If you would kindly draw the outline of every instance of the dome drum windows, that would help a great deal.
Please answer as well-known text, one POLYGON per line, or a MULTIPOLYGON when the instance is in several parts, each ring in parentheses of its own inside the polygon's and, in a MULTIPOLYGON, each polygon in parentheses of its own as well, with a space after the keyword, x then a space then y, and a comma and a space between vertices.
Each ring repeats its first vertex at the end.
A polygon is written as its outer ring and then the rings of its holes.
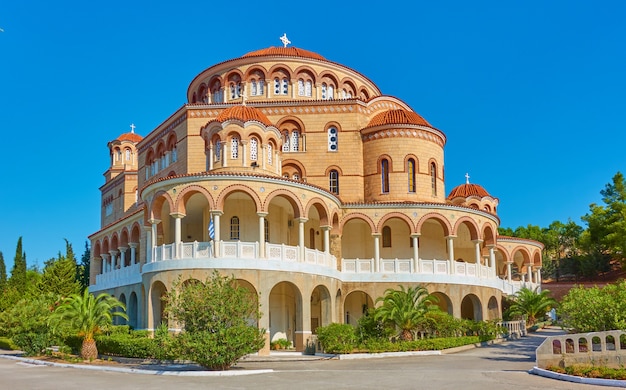
POLYGON ((407 162, 407 166, 408 192, 411 193, 415 193, 416 191, 416 166, 415 161, 413 158, 409 158, 407 162))
POLYGON ((389 191, 389 162, 387 159, 383 159, 382 158, 380 167, 381 177, 381 193, 385 194, 390 192, 389 191))

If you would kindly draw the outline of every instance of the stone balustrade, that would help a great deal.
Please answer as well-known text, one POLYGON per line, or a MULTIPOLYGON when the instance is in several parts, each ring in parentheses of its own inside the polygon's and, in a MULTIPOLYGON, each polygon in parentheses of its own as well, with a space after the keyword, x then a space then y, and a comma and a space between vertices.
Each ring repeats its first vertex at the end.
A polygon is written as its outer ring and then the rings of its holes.
POLYGON ((551 366, 565 367, 574 364, 592 364, 618 368, 623 366, 626 361, 626 331, 616 330, 611 331, 571 334, 547 337, 541 345, 536 349, 536 364, 538 368, 546 369, 551 366))

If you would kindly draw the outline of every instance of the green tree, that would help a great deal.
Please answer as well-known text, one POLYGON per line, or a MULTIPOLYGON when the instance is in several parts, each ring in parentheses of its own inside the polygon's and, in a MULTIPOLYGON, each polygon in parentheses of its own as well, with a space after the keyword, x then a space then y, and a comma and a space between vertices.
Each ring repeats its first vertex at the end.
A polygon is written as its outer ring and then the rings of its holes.
POLYGON ((46 348, 52 345, 54 338, 47 323, 53 309, 57 301, 57 297, 52 294, 42 294, 29 298, 21 298, 17 303, 0 314, 0 334, 11 338, 14 343, 23 351, 29 355, 35 355, 40 353, 46 348))
POLYGON ((85 241, 85 250, 81 258, 81 262, 77 266, 77 279, 81 287, 81 289, 85 289, 89 287, 90 279, 90 250, 89 241, 85 241))
POLYGON ((376 309, 375 317, 386 323, 393 324, 399 332, 400 339, 409 341, 413 339, 413 332, 421 326, 424 320, 425 315, 429 310, 438 309, 438 306, 434 305, 437 300, 435 296, 429 294, 427 290, 421 286, 410 287, 406 289, 401 285, 399 290, 387 289, 383 297, 378 298, 377 303, 382 301, 382 305, 376 309))
POLYGON ((113 297, 106 293, 102 293, 95 297, 86 288, 82 295, 74 294, 64 299, 61 304, 54 311, 50 317, 49 322, 53 329, 62 333, 71 332, 83 338, 81 350, 81 358, 88 360, 92 360, 98 358, 98 353, 95 336, 112 325, 114 315, 129 320, 125 312, 125 305, 113 297))
POLYGON ((27 287, 27 280, 26 273, 27 271, 26 254, 22 249, 22 237, 19 236, 16 249, 16 254, 14 258, 14 263, 9 280, 9 284, 15 289, 20 292, 26 291, 27 287))
POLYGON ((0 293, 3 293, 6 287, 7 281, 6 266, 5 264, 3 255, 1 251, 0 252, 0 293))
POLYGON ((58 259, 51 259, 46 262, 40 282, 38 284, 39 291, 43 293, 52 293, 64 297, 68 297, 73 294, 77 294, 82 291, 79 283, 76 279, 76 266, 75 262, 59 254, 58 259))
POLYGON ((265 330, 256 327, 260 314, 257 296, 245 288, 238 285, 234 277, 223 277, 216 270, 205 282, 183 283, 179 279, 168 294, 166 310, 169 316, 180 324, 183 330, 172 342, 175 351, 181 358, 192 360, 205 367, 222 370, 227 369, 244 355, 258 351, 263 346, 265 330))
POLYGON ((603 253, 608 253, 612 259, 619 260, 623 264, 626 258, 626 181, 622 173, 617 172, 612 179, 612 183, 606 184, 605 188, 600 192, 603 197, 602 199, 604 206, 598 205, 594 203, 590 205, 590 212, 581 218, 588 224, 587 234, 584 238, 584 244, 588 253, 594 253, 595 255, 603 253))
POLYGON ((526 317, 527 325, 533 325, 536 321, 539 315, 543 315, 552 308, 557 306, 557 302, 554 298, 550 297, 550 290, 543 290, 539 293, 537 288, 533 290, 525 287, 522 287, 515 295, 509 307, 507 315, 513 317, 526 317))
POLYGON ((588 288, 583 286, 578 286, 569 290, 568 294, 563 297, 558 311, 564 327, 573 329, 576 332, 586 332, 603 331, 619 329, 626 329, 626 281, 623 280, 618 283, 607 285, 602 288, 596 286, 588 288))

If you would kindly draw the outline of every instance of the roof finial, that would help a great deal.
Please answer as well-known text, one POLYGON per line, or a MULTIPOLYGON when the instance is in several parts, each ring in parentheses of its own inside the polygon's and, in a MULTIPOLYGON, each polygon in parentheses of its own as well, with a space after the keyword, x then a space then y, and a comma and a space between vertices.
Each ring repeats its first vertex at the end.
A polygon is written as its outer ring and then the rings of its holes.
POLYGON ((469 179, 470 177, 468 173, 466 173, 465 176, 466 180, 466 184, 469 184, 469 179))
POLYGON ((134 133, 134 131, 136 127, 135 125, 131 123, 130 127, 131 129, 131 133, 134 133))
POLYGON ((285 32, 281 38, 280 36, 280 39, 282 42, 285 48, 286 48, 288 44, 292 44, 291 43, 287 37, 285 32))

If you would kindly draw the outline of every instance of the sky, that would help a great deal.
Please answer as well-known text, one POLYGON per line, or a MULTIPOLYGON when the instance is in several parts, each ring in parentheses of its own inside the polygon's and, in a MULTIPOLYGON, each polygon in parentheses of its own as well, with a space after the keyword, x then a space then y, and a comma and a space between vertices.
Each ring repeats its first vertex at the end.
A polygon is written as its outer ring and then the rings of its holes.
POLYGON ((331 1, 266 3, 246 0, 230 3, 206 1, 134 1, 23 0, 0 2, 0 137, 5 165, 1 175, 0 202, 0 250, 10 271, 18 238, 22 237, 28 266, 42 268, 45 261, 65 251, 65 238, 80 257, 89 236, 100 228, 100 189, 110 162, 107 143, 136 126, 135 132, 144 137, 186 102, 186 89, 193 78, 206 68, 255 50, 281 45, 279 37, 286 33, 293 46, 309 50, 362 73, 379 86, 383 94, 398 97, 447 136, 445 159, 446 192, 465 182, 465 174, 499 200, 498 213, 502 227, 541 226, 570 219, 584 227, 583 217, 591 203, 601 203, 600 192, 616 173, 626 171, 623 152, 626 142, 623 116, 626 111, 626 2, 617 0, 595 1, 558 0, 548 1, 408 1, 388 0, 383 2, 331 1))

